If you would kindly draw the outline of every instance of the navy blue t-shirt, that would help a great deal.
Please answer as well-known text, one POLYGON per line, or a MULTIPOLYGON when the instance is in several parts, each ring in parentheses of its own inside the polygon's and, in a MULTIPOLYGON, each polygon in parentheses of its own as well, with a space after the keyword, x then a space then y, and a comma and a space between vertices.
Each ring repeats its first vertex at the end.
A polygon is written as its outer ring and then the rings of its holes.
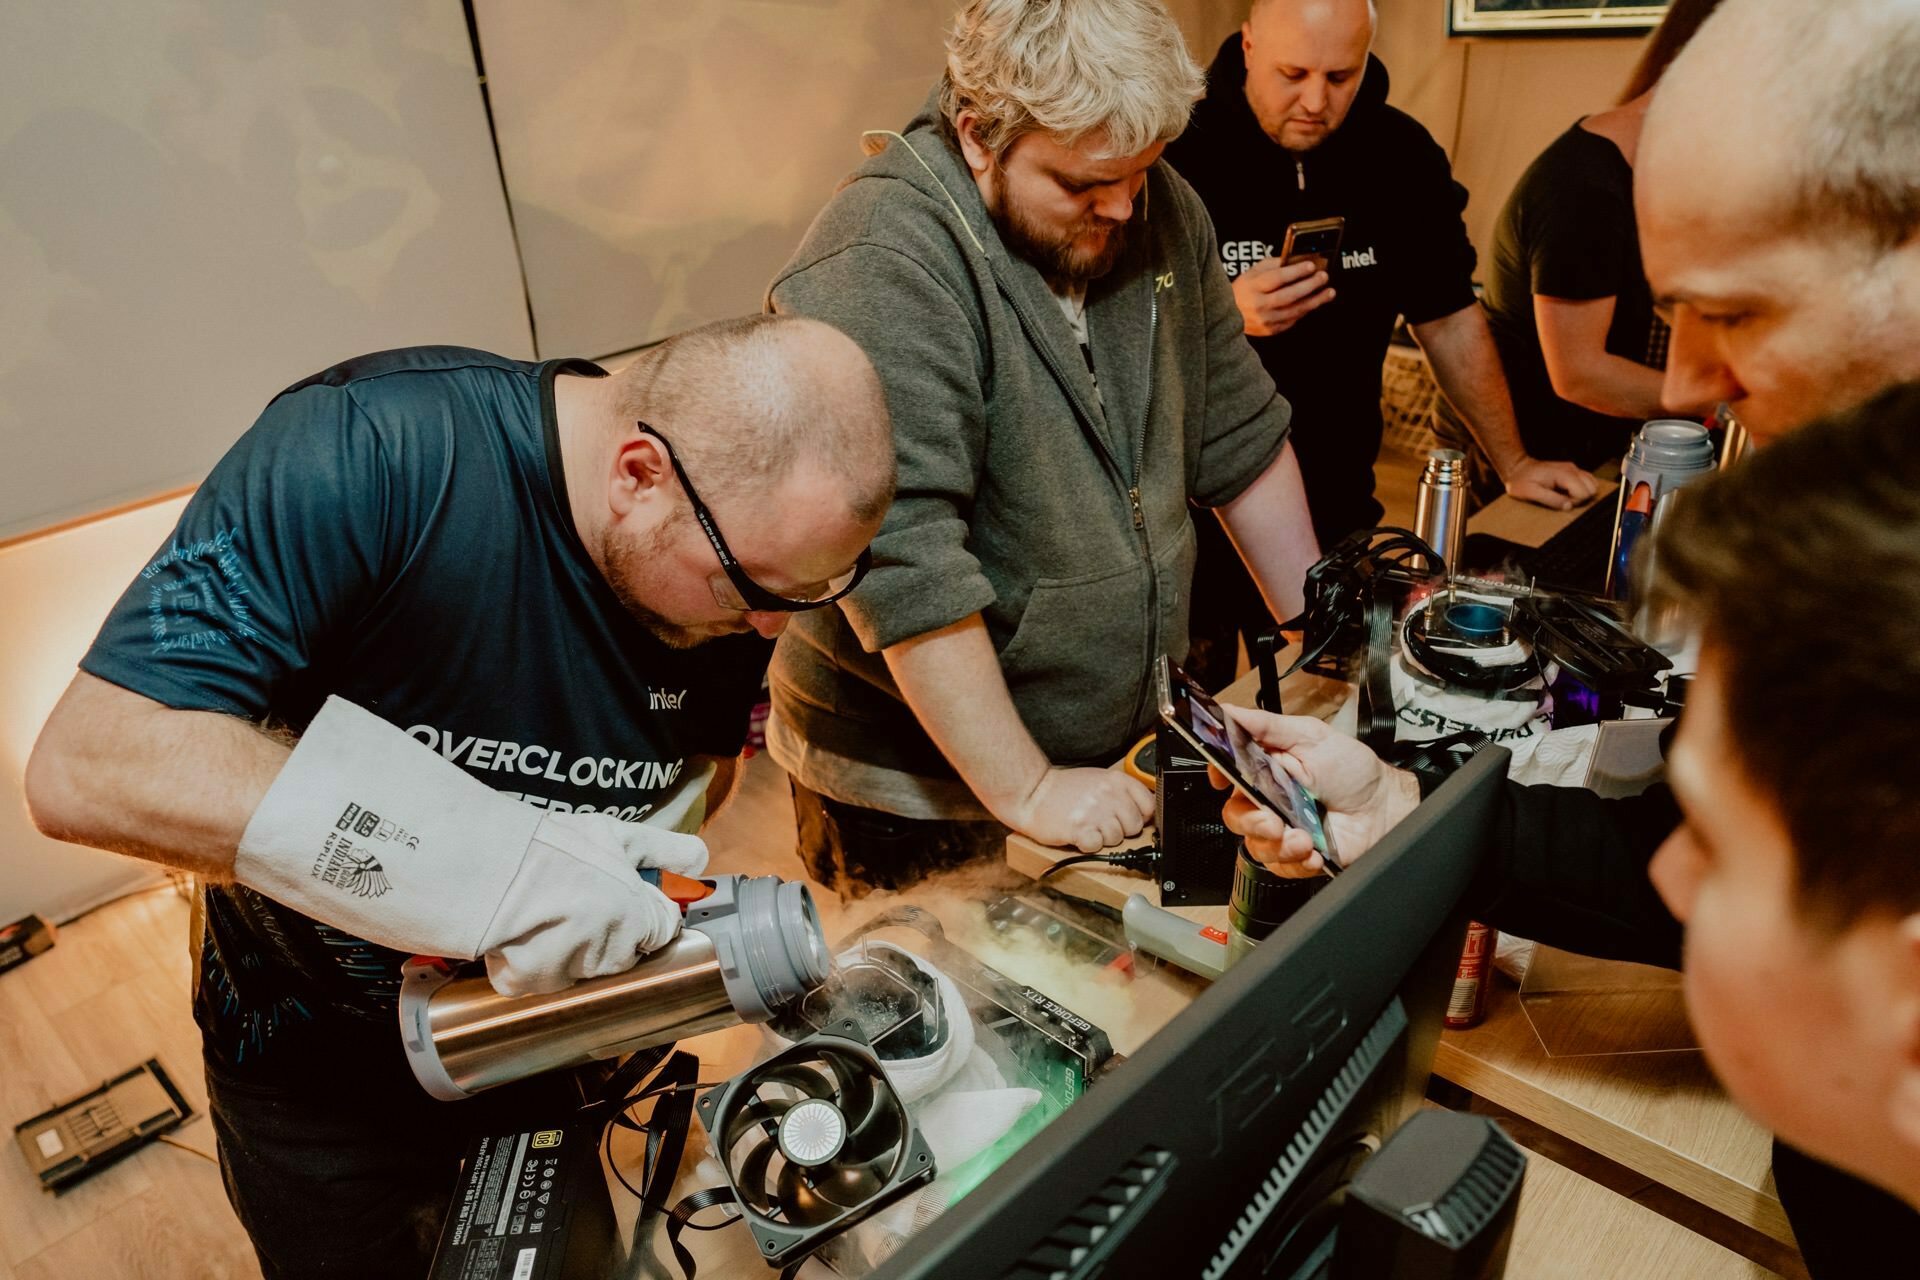
MULTIPOLYGON (((379 353, 343 363, 281 392, 197 490, 170 539, 118 602, 80 666, 91 674, 174 708, 224 712, 301 731, 330 693, 367 707, 492 787, 541 807, 642 817, 696 755, 733 756, 741 749, 771 645, 750 634, 677 650, 658 641, 624 610, 588 556, 571 522, 555 422, 553 384, 557 375, 606 376, 587 361, 520 362, 472 350, 434 346, 379 353)), ((246 1073, 297 1073, 314 1051, 354 1041, 399 1050, 395 1003, 402 956, 321 923, 242 886, 210 887, 196 1013, 216 1063, 246 1073)))

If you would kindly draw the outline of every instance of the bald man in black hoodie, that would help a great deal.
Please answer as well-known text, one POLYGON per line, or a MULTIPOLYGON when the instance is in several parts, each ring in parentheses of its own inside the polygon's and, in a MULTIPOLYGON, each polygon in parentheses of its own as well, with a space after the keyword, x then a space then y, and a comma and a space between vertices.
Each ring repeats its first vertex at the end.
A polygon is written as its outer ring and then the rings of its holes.
MULTIPOLYGON (((1381 437, 1381 371, 1395 318, 1404 315, 1429 359, 1440 387, 1470 426, 1512 495, 1562 509, 1592 498, 1594 481, 1576 466, 1530 458, 1520 440, 1496 350, 1471 286, 1475 255, 1461 218, 1468 193, 1454 181, 1446 155, 1418 121, 1387 104, 1388 72, 1370 52, 1375 19, 1368 0, 1259 0, 1238 33, 1226 39, 1208 72, 1209 93, 1165 156, 1198 192, 1211 214, 1249 339, 1294 411, 1294 439, 1320 544, 1328 549, 1347 533, 1378 523, 1383 508, 1373 498, 1373 467, 1381 437), (1323 269, 1310 260, 1284 265, 1277 259, 1289 223, 1337 216, 1346 219, 1342 243, 1323 269)), ((1194 598, 1194 639, 1215 641, 1219 677, 1232 678, 1232 630, 1269 627, 1261 601, 1221 532, 1204 521, 1194 598)))

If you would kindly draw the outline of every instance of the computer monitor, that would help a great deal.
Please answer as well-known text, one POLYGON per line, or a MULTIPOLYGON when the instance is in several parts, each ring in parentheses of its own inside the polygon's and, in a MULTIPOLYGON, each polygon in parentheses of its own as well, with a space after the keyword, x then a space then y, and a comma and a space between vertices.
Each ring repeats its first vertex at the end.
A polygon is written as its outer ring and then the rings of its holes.
POLYGON ((1461 900, 1481 863, 1496 817, 1510 753, 1491 747, 1479 753, 1405 820, 1156 1035, 966 1197, 873 1273, 876 1279, 1135 1276, 1268 1276, 1299 1280, 1325 1273, 1343 1187, 1422 1099, 1467 923, 1461 900))

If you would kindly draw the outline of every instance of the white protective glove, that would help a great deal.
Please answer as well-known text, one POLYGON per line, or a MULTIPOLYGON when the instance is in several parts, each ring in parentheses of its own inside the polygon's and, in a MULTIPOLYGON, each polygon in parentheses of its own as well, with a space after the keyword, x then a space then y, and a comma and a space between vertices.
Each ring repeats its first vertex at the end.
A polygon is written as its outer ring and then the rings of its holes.
MULTIPOLYGON (((485 956, 492 985, 505 996, 552 991, 584 979, 622 972, 678 934, 680 909, 637 873, 642 866, 696 876, 706 867, 707 849, 698 837, 593 813, 549 813, 496 792, 390 723, 345 699, 329 697, 254 813, 235 853, 234 878, 270 897, 383 946, 411 953, 470 959, 485 956)), ((698 769, 682 786, 703 786, 698 769)))

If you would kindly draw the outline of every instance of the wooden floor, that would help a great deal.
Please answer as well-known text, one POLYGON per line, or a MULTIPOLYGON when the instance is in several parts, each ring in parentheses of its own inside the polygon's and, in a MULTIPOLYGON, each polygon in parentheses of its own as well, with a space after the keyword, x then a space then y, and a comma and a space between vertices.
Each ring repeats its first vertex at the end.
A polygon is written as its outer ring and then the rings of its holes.
POLYGON ((227 1205, 216 1165, 199 1054, 199 1036, 189 1014, 188 906, 170 885, 111 903, 61 929, 55 948, 0 977, 0 1118, 5 1118, 10 1149, 12 1125, 86 1091, 150 1057, 157 1057, 194 1107, 197 1117, 171 1136, 184 1147, 155 1144, 57 1198, 39 1189, 17 1148, 0 1153, 0 1280, 225 1280, 260 1276, 251 1247, 227 1205))

